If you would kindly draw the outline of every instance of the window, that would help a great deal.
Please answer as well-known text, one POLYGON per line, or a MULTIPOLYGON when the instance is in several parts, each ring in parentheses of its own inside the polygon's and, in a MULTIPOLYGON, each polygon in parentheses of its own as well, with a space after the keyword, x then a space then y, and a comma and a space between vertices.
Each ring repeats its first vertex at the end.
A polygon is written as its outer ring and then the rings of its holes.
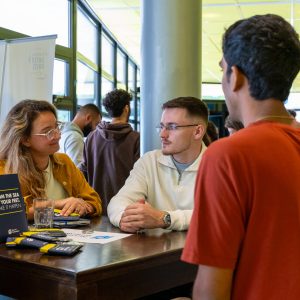
POLYGON ((97 78, 97 73, 92 70, 82 63, 78 61, 77 64, 77 95, 78 105, 86 105, 84 104, 92 103, 97 104, 95 93, 97 78))
POLYGON ((126 57, 124 53, 119 49, 117 51, 117 81, 124 84, 125 86, 126 80, 126 57))
POLYGON ((217 84, 203 83, 202 86, 202 97, 203 99, 212 100, 224 100, 225 98, 222 88, 222 86, 221 84, 217 84))
POLYGON ((63 122, 67 122, 71 121, 70 111, 66 110, 57 109, 57 117, 58 121, 63 122))
POLYGON ((134 64, 130 61, 129 60, 128 69, 128 87, 129 91, 134 92, 135 90, 135 68, 134 64))
POLYGON ((28 0, 24 1, 16 0, 1 0, 0 19, 0 26, 21 33, 31 36, 40 36, 57 34, 58 37, 55 43, 68 47, 69 35, 69 0, 28 0))
MULTIPOLYGON (((1 5, 0 14, 0 39, 11 39, 29 36, 57 35, 53 76, 53 102, 57 108, 59 121, 68 121, 73 118, 78 105, 84 105, 90 102, 101 106, 101 98, 107 93, 115 88, 127 89, 132 95, 130 123, 139 128, 139 71, 134 61, 129 58, 127 53, 100 20, 85 1, 63 0, 0 0, 1 5), (72 38, 76 37, 76 45, 72 38)), ((107 118, 107 114, 102 105, 104 112, 104 118, 107 118)))
POLYGON ((103 33, 102 34, 101 40, 102 42, 102 53, 101 57, 102 61, 102 70, 106 71, 109 74, 113 76, 114 76, 114 51, 113 42, 108 36, 103 33))
POLYGON ((65 62, 61 60, 55 59, 54 63, 53 80, 53 94, 61 96, 64 96, 68 94, 66 87, 67 72, 68 64, 65 62))
POLYGON ((78 18, 77 25, 78 23, 77 30, 77 51, 79 52, 94 63, 97 64, 97 29, 95 24, 82 12, 80 8, 76 11, 78 12, 77 16, 78 18))

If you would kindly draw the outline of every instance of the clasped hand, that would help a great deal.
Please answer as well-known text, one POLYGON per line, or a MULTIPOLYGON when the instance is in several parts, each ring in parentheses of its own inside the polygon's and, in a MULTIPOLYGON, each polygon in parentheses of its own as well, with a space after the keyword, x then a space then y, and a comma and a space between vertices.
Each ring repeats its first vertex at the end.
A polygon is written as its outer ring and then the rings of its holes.
POLYGON ((164 226, 163 219, 164 212, 156 209, 152 207, 149 203, 144 200, 140 200, 135 203, 128 206, 126 208, 122 215, 120 222, 120 228, 122 231, 129 232, 133 233, 143 229, 160 228, 164 226))

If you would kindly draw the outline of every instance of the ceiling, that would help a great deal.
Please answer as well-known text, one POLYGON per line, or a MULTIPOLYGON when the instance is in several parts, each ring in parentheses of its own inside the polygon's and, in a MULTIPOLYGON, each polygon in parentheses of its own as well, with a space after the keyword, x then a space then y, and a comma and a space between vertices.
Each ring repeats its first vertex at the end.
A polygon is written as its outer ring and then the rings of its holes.
MULTIPOLYGON (((261 14, 272 13, 280 15, 292 24, 298 33, 300 33, 300 0, 238 0, 202 0, 202 81, 210 83, 221 83, 221 72, 218 63, 222 55, 221 48, 221 40, 224 29, 239 19, 246 18, 256 14, 261 14)), ((127 51, 137 64, 140 64, 140 40, 141 18, 140 10, 141 0, 86 0, 91 7, 115 37, 127 51)), ((296 92, 300 92, 300 76, 299 74, 294 83, 292 90, 296 92)))

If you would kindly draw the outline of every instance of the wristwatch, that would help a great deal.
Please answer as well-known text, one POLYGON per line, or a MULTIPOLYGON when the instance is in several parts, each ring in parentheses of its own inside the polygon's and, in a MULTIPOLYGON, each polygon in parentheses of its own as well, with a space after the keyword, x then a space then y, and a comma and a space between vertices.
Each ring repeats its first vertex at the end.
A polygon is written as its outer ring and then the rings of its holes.
POLYGON ((163 221, 166 227, 166 228, 170 226, 171 224, 171 218, 170 214, 166 212, 163 217, 163 221))

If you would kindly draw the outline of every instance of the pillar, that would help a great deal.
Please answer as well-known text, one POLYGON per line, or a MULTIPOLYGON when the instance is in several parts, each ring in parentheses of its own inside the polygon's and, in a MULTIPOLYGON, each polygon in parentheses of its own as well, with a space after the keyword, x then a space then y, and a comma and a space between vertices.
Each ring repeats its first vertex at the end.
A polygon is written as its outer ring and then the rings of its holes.
POLYGON ((141 66, 141 149, 142 153, 151 150, 161 148, 159 135, 154 128, 159 124, 161 116, 161 105, 165 102, 176 97, 183 96, 190 96, 201 98, 201 0, 142 0, 142 15, 141 66))

